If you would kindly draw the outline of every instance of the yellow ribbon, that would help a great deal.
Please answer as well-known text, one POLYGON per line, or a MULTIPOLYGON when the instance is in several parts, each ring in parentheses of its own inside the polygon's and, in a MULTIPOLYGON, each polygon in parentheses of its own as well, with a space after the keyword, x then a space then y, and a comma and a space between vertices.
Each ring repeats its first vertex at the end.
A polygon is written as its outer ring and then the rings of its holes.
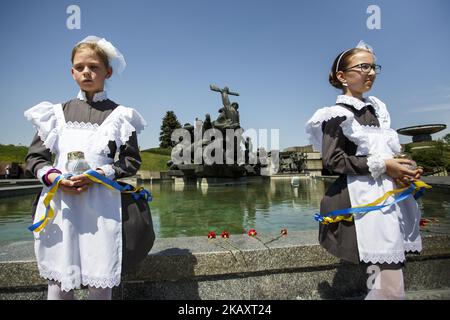
MULTIPOLYGON (((410 187, 405 187, 396 189, 386 192, 383 196, 368 204, 353 207, 356 208, 375 206, 383 202, 388 198, 396 194, 401 193, 408 189, 410 187)), ((335 223, 341 221, 349 221, 349 222, 353 221, 353 213, 348 215, 344 215, 332 216, 323 217, 322 223, 324 224, 335 223)), ((421 189, 431 189, 432 187, 421 180, 417 180, 412 182, 415 187, 414 194, 418 192, 421 189)))
MULTIPOLYGON (((111 190, 117 190, 124 193, 135 193, 134 197, 139 197, 141 193, 146 197, 147 201, 151 201, 151 195, 144 187, 137 188, 128 184, 127 188, 126 188, 117 183, 117 182, 107 178, 92 170, 88 170, 82 174, 95 183, 101 184, 111 190), (127 190, 128 186, 132 188, 129 190, 127 190)), ((55 181, 48 192, 43 201, 46 211, 43 217, 39 221, 28 228, 31 231, 39 233, 44 228, 50 220, 54 218, 54 211, 50 204, 51 201, 55 195, 58 190, 60 182, 63 179, 67 177, 63 175, 59 175, 55 180, 55 181)))
POLYGON ((43 201, 44 204, 46 208, 46 212, 45 212, 43 217, 39 220, 40 221, 29 228, 36 226, 32 231, 39 233, 46 225, 54 216, 54 211, 50 204, 50 203, 57 191, 59 187, 59 185, 61 181, 61 177, 60 175, 57 179, 56 183, 53 184, 51 188, 48 192, 43 201))

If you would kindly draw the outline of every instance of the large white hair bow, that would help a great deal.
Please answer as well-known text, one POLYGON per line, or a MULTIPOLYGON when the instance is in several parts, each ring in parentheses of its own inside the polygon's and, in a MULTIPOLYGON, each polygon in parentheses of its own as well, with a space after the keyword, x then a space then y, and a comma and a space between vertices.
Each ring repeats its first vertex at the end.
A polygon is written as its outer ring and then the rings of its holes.
POLYGON ((109 62, 114 71, 121 75, 126 66, 126 63, 124 57, 121 52, 108 41, 106 39, 91 35, 82 40, 77 44, 84 43, 95 43, 106 53, 109 62))

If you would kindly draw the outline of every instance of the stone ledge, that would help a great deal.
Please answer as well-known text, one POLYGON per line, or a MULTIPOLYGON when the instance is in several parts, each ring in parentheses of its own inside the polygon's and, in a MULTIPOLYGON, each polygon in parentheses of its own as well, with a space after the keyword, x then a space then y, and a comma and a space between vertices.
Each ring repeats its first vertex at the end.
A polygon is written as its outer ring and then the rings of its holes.
MULTIPOLYGON (((136 270, 124 276, 122 285, 114 291, 115 298, 140 299, 296 299, 343 298, 364 294, 366 277, 364 267, 342 263, 326 252, 317 242, 317 231, 294 232, 270 244, 270 251, 256 239, 241 235, 231 235, 230 242, 233 246, 239 247, 240 251, 232 248, 231 252, 214 243, 226 245, 223 239, 209 240, 205 237, 158 239, 149 256, 136 270)), ((0 256, 0 298, 36 298, 45 297, 46 281, 39 277, 33 251, 32 242, 20 242, 3 246, 0 256)), ((405 272, 405 282, 408 290, 428 290, 450 286, 450 236, 427 236, 423 237, 424 250, 420 256, 414 255, 408 256, 405 272)), ((260 238, 264 241, 272 238, 269 236, 260 238)))

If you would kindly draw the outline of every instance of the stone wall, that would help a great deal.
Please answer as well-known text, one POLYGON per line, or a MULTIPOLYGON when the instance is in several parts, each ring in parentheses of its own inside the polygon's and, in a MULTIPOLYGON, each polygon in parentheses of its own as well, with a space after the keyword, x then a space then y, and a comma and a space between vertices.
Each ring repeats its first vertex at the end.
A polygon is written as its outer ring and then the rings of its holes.
MULTIPOLYGON (((123 278, 122 285, 113 291, 113 299, 302 299, 353 299, 363 297, 366 291, 366 275, 363 267, 340 262, 317 244, 317 231, 305 231, 290 234, 270 244, 269 249, 256 239, 243 235, 232 235, 230 239, 231 246, 223 239, 209 240, 205 237, 158 239, 149 256, 137 269, 123 278)), ((44 299, 46 295, 46 282, 39 277, 34 259, 32 242, 21 242, 3 246, 0 258, 0 299, 44 299)), ((450 288, 450 236, 427 236, 423 238, 424 250, 420 256, 414 255, 408 256, 407 267, 404 272, 406 290, 426 290, 444 288, 450 288)), ((78 290, 76 294, 79 298, 86 297, 86 290, 78 290)), ((261 240, 266 241, 272 238, 261 236, 261 240)))

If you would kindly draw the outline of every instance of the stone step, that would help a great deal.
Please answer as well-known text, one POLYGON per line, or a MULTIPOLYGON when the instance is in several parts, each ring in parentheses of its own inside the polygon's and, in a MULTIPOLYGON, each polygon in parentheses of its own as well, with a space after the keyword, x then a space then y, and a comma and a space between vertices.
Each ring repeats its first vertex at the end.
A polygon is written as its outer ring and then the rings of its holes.
POLYGON ((424 290, 412 291, 406 292, 406 299, 409 300, 450 300, 450 288, 441 288, 443 289, 428 290, 424 290))
MULTIPOLYGON (((229 241, 230 247, 216 238, 213 243, 204 237, 161 238, 156 240, 151 252, 138 268, 123 277, 121 286, 113 290, 113 299, 191 300, 256 300, 314 300, 318 299, 357 300, 363 299, 367 291, 367 271, 365 267, 341 262, 326 252, 317 242, 318 237, 317 230, 293 232, 266 247, 255 239, 242 235, 235 235, 229 241)), ((424 248, 420 256, 408 254, 406 267, 404 270, 406 297, 411 300, 430 299, 448 299, 450 292, 450 235, 431 235, 422 237, 424 248)), ((47 285, 45 280, 40 278, 34 256, 33 241, 6 243, 0 246, 0 299, 45 299, 47 285)), ((263 241, 274 236, 268 235, 259 238, 263 241)))
MULTIPOLYGON (((407 291, 405 292, 406 298, 405 300, 450 300, 450 288, 444 287, 446 288, 433 289, 421 290, 407 291)), ((347 299, 345 300, 364 300, 365 296, 366 295, 361 295, 359 296, 347 299)))
POLYGON ((0 198, 7 198, 11 197, 27 195, 32 194, 36 194, 42 189, 42 185, 40 184, 38 185, 27 185, 21 186, 13 185, 6 187, 1 187, 0 190, 0 198))

